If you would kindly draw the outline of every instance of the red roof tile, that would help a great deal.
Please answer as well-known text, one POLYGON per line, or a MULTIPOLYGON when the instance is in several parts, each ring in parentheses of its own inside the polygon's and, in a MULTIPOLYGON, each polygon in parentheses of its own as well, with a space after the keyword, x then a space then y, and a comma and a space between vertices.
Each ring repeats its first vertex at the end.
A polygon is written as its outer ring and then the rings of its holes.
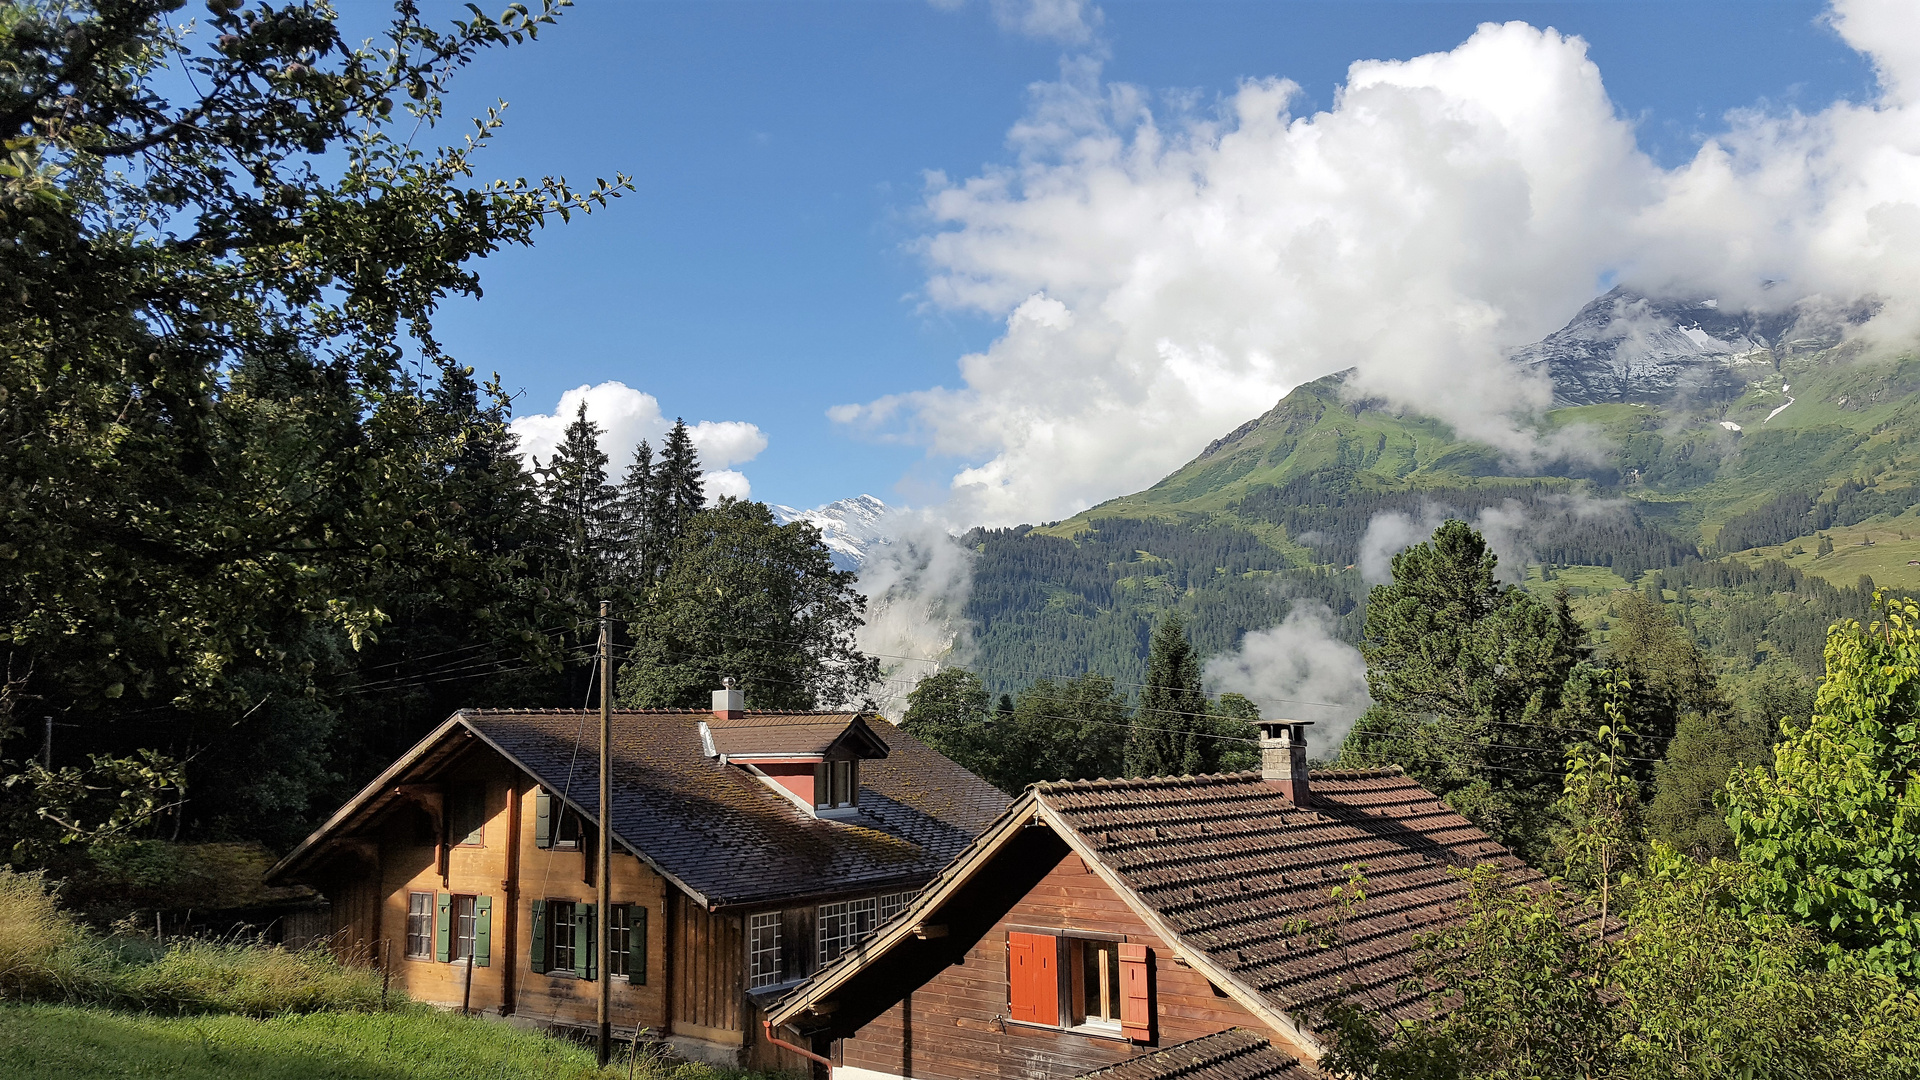
POLYGON ((1274 1048, 1265 1037, 1244 1028, 1233 1028, 1081 1075, 1075 1080, 1319 1080, 1321 1073, 1274 1048))

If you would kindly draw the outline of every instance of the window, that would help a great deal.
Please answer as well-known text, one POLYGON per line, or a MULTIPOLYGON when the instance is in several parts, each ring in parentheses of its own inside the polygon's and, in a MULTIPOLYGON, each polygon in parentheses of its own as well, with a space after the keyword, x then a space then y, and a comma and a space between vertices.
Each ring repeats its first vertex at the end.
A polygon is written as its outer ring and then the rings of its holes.
POLYGON ((820 763, 816 777, 816 808, 843 808, 857 805, 858 777, 858 762, 853 760, 840 760, 820 763))
POLYGON ((779 984, 782 979, 781 950, 781 931, 782 913, 776 911, 751 915, 749 919, 748 938, 750 988, 757 988, 779 984))
POLYGON ((406 936, 406 957, 416 959, 431 959, 433 955, 434 935, 434 894, 429 892, 410 892, 406 936))
POLYGON ((452 951, 448 959, 452 962, 462 961, 474 956, 477 924, 476 897, 471 895, 454 895, 451 899, 451 912, 453 931, 452 951))
POLYGON ((1152 1036, 1151 961, 1146 946, 1102 939, 1085 939, 1053 934, 1012 931, 1008 934, 1009 1019, 1020 1022, 1073 1029, 1148 1042, 1152 1036), (1059 977, 1060 966, 1064 966, 1066 978, 1059 977))
POLYGON ((1073 958, 1073 1023, 1117 1027, 1120 1023, 1121 981, 1118 942, 1073 940, 1069 945, 1073 958))
POLYGON ((891 920, 898 912, 910 904, 916 894, 911 891, 881 895, 877 901, 877 924, 884 924, 891 920))
POLYGON ((824 965, 854 948, 872 932, 876 924, 877 900, 872 898, 821 905, 818 909, 818 927, 816 944, 819 962, 824 965))
POLYGON ((536 793, 535 847, 541 849, 577 850, 581 847, 582 825, 581 820, 550 792, 542 790, 536 793))
POLYGON ((609 954, 608 965, 610 974, 627 978, 632 985, 646 985, 647 909, 640 905, 613 905, 609 912, 609 954))
POLYGON ((485 789, 483 785, 474 784, 454 787, 448 793, 448 836, 455 845, 480 846, 483 842, 483 831, 486 814, 485 789))
POLYGON ((572 972, 578 969, 575 936, 575 903, 567 901, 547 901, 546 906, 547 917, 545 937, 548 949, 547 972, 572 972))

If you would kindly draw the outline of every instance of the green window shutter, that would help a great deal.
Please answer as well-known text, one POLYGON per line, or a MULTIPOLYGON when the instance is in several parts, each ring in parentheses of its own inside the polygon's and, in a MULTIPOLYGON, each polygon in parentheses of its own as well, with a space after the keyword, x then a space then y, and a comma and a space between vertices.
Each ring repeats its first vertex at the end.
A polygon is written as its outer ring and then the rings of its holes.
POLYGON ((547 969, 547 934, 546 901, 537 899, 532 901, 530 968, 534 973, 545 973, 547 969))
POLYGON ((452 920, 451 905, 451 894, 441 891, 436 897, 435 946, 435 960, 442 963, 449 962, 451 954, 452 920))
POLYGON ((630 905, 628 920, 629 931, 628 976, 631 985, 647 985, 647 944, 648 910, 644 905, 630 905))
POLYGON ((594 978, 596 973, 593 961, 593 947, 595 943, 594 922, 594 904, 580 903, 575 905, 574 931, 575 961, 574 974, 582 978, 594 978))
POLYGON ((475 933, 473 962, 476 966, 485 967, 490 964, 490 926, 491 898, 487 896, 478 896, 475 900, 475 933))
POLYGON ((543 790, 536 793, 535 847, 541 849, 547 849, 552 847, 554 835, 553 795, 543 790))

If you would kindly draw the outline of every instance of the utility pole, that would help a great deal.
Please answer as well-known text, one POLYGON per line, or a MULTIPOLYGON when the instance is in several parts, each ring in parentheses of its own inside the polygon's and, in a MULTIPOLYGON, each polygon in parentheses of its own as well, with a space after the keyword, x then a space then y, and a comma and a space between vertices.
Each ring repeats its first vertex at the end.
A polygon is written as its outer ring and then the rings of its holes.
POLYGON ((603 1068, 609 1064, 611 1050, 610 911, 610 814, 611 792, 610 740, 611 716, 610 695, 611 683, 610 664, 611 660, 610 601, 602 600, 600 607, 599 663, 600 674, 599 797, 596 927, 598 966, 598 1065, 603 1068))

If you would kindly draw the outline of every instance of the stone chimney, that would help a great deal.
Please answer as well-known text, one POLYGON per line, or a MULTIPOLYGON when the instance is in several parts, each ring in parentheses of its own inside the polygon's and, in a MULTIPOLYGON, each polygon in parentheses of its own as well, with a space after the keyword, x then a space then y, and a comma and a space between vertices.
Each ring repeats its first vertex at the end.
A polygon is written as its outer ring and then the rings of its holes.
POLYGON ((744 696, 742 692, 734 688, 732 677, 723 679, 724 689, 713 691, 712 696, 712 713, 716 719, 738 719, 744 716, 744 696))
POLYGON ((1311 803, 1305 728, 1312 723, 1287 720, 1258 720, 1263 735, 1260 740, 1262 778, 1274 784, 1296 805, 1304 806, 1311 803))

